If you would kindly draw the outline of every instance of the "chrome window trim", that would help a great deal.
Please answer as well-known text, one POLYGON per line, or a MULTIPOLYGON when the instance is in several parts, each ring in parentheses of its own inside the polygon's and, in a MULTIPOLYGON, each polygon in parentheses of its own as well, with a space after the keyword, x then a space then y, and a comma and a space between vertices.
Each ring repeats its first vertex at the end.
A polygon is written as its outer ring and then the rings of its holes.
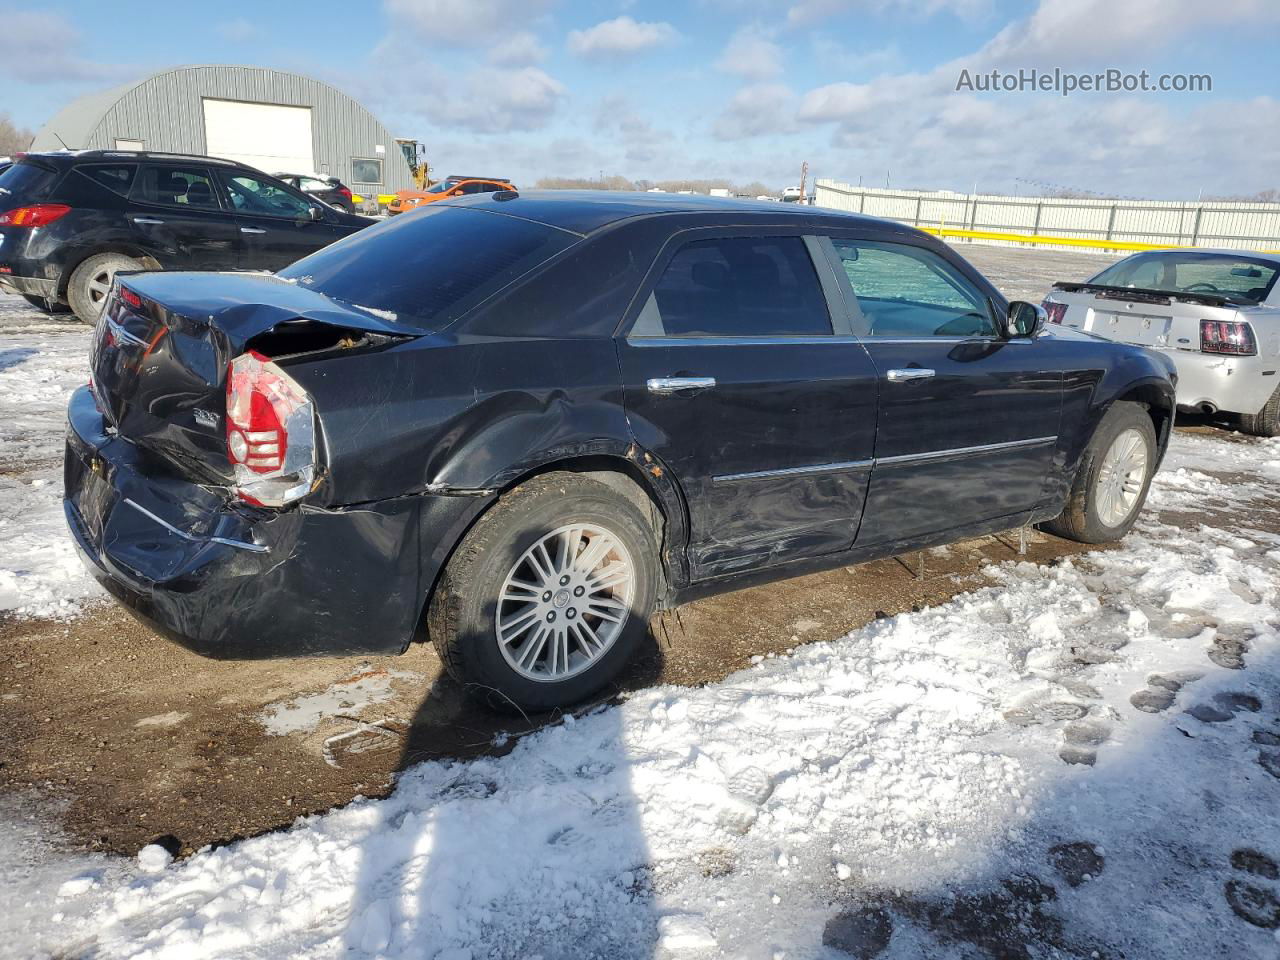
POLYGON ((852 461, 826 463, 809 466, 748 472, 736 474, 712 476, 712 482, 716 484, 752 480, 781 478, 870 469, 882 465, 901 465, 911 463, 937 462, 991 453, 1046 445, 1058 442, 1058 435, 1028 439, 910 454, 852 461))
POLYGON ((257 553, 264 553, 269 552, 269 548, 265 545, 221 537, 198 537, 181 530, 126 496, 122 502, 172 533, 188 541, 202 543, 212 542, 257 553))

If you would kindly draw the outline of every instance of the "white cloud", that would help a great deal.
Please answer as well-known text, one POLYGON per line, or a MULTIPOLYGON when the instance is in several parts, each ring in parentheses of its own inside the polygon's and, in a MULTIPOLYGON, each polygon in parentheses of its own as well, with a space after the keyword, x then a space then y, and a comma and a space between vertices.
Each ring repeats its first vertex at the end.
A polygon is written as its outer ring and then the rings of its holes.
POLYGON ((146 69, 142 66, 103 63, 80 56, 77 52, 82 45, 82 35, 72 21, 57 12, 10 10, 0 11, 0 76, 8 75, 18 82, 29 84, 46 83, 111 83, 137 76, 146 69))
POLYGON ((1208 27, 1222 28, 1237 23, 1252 29, 1280 21, 1280 5, 1273 0, 1126 0, 1121 10, 1113 0, 1042 0, 1032 16, 1011 23, 999 32, 973 59, 992 66, 1034 64, 1056 66, 1079 62, 1096 62, 1122 55, 1130 62, 1182 35, 1197 33, 1208 27))
POLYGON ((487 55, 489 62, 497 66, 514 67, 532 66, 543 62, 547 56, 547 51, 539 42, 536 36, 530 32, 517 32, 501 40, 490 49, 487 55))
POLYGON ((991 0, 800 0, 790 6, 787 17, 788 23, 798 26, 809 25, 838 16, 865 13, 903 15, 910 17, 926 18, 946 12, 967 20, 977 19, 987 14, 991 7, 991 0))
POLYGON ((503 24, 524 24, 539 16, 553 5, 554 0, 384 0, 384 9, 393 29, 404 29, 433 44, 460 47, 486 47, 494 45, 503 38, 503 24))
POLYGON ((784 133, 793 127, 794 92, 784 84, 760 83, 744 87, 736 93, 714 124, 713 133, 719 140, 733 140, 784 133))
POLYGON ((719 70, 740 76, 748 80, 757 81, 769 80, 784 73, 784 52, 782 47, 768 37, 759 26, 749 25, 738 30, 732 35, 716 65, 719 70))
POLYGON ((612 57, 636 55, 673 42, 679 38, 679 33, 667 22, 639 22, 626 15, 602 22, 587 29, 570 31, 567 42, 569 50, 576 55, 590 59, 603 59, 612 57))
POLYGON ((541 69, 534 67, 511 69, 486 67, 474 70, 464 77, 459 91, 435 98, 441 107, 429 117, 439 125, 482 133, 496 133, 537 130, 547 126, 566 92, 563 85, 541 69))

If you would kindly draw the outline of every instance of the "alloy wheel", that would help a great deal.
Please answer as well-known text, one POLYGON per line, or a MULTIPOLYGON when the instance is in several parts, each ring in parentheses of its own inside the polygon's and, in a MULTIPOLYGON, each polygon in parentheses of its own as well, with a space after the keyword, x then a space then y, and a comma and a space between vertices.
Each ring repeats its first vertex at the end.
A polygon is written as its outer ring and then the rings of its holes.
POLYGON ((1095 485, 1094 493, 1099 519, 1109 527, 1117 527, 1126 521, 1136 508, 1147 478, 1148 456, 1145 439, 1137 429, 1129 428, 1117 435, 1103 457, 1095 485))
POLYGON ((629 618, 635 590, 635 567, 629 552, 620 537, 597 523, 564 525, 539 538, 512 567, 502 584, 495 616, 496 637, 506 662, 521 676, 536 681, 561 681, 581 673, 599 660, 615 644, 629 618))

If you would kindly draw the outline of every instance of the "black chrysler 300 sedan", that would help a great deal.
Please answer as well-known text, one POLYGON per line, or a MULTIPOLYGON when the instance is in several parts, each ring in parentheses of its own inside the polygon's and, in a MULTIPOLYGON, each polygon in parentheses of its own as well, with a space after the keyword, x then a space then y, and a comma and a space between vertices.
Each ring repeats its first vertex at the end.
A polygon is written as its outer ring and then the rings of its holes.
POLYGON ((67 519, 89 567, 105 587, 144 619, 197 651, 228 656, 400 650, 425 633, 459 681, 509 704, 537 710, 580 700, 607 684, 637 647, 652 611, 693 597, 1041 521, 1056 533, 1090 543, 1116 539, 1132 526, 1169 437, 1174 407, 1173 367, 1163 355, 1044 325, 1040 308, 1006 300, 947 245, 898 224, 824 210, 690 197, 507 192, 442 203, 348 237, 276 274, 120 274, 96 331, 91 381, 71 401, 65 473, 67 519))

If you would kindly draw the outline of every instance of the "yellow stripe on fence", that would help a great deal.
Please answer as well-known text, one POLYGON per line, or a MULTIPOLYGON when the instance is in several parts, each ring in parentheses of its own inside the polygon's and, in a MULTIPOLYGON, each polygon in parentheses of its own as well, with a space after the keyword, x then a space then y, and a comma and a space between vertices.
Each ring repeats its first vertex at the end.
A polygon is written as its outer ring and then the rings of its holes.
MULTIPOLYGON (((1011 233, 946 228, 944 224, 938 227, 920 226, 919 230, 941 237, 954 237, 1034 244, 1046 244, 1111 250, 1142 251, 1173 249, 1198 249, 1192 246, 1173 244, 1156 244, 1122 241, 1040 235, 1027 235, 1011 233)), ((1266 250, 1258 252, 1271 253, 1280 253, 1276 250, 1266 250)))

